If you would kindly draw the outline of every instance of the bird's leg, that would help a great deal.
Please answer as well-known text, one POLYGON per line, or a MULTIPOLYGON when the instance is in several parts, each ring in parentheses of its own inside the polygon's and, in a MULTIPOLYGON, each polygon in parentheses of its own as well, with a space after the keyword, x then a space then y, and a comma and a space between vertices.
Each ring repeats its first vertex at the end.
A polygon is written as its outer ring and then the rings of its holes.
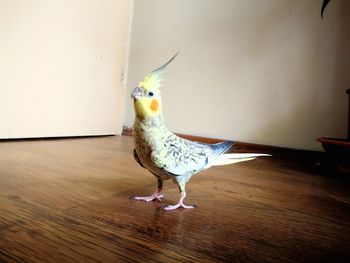
POLYGON ((172 210, 176 209, 180 207, 187 209, 189 209, 197 207, 198 206, 194 205, 188 206, 190 205, 185 205, 183 202, 186 196, 185 187, 185 185, 183 184, 179 184, 180 193, 181 195, 179 200, 177 204, 173 205, 167 205, 163 207, 162 208, 162 209, 167 210, 172 210))
POLYGON ((164 181, 158 178, 158 187, 156 191, 150 196, 132 196, 131 199, 143 201, 148 202, 155 200, 162 201, 162 199, 164 196, 161 192, 162 190, 163 182, 164 181))
POLYGON ((187 209, 195 208, 197 206, 195 205, 190 205, 192 206, 186 205, 184 204, 183 201, 184 200, 186 196, 186 192, 184 190, 182 193, 181 191, 181 196, 177 204, 173 205, 167 205, 163 207, 162 208, 162 209, 167 210, 172 210, 176 209, 180 207, 187 209))

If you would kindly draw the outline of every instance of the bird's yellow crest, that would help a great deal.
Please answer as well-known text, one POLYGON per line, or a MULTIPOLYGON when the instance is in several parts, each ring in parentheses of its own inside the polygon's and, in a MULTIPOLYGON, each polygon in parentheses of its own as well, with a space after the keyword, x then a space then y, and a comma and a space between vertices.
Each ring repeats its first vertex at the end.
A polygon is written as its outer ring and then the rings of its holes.
POLYGON ((136 116, 142 119, 145 117, 153 117, 161 114, 161 102, 160 89, 162 78, 162 74, 167 65, 173 61, 178 54, 177 52, 170 60, 160 67, 154 70, 141 81, 138 86, 134 89, 132 94, 132 98, 134 98, 134 105, 136 116))
POLYGON ((163 65, 158 68, 154 70, 142 80, 139 84, 140 87, 142 87, 147 90, 154 89, 159 89, 161 85, 162 78, 162 74, 165 69, 175 58, 178 54, 178 51, 170 60, 163 65))

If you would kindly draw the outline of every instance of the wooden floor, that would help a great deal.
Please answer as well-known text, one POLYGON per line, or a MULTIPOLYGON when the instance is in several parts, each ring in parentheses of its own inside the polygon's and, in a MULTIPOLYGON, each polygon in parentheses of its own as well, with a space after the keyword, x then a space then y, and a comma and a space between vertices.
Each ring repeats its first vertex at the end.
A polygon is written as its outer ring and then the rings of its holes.
POLYGON ((229 166, 216 167, 194 176, 188 185, 188 204, 196 203, 198 208, 191 210, 163 211, 156 209, 165 203, 175 203, 179 197, 177 187, 170 181, 165 183, 165 199, 163 203, 158 202, 144 203, 128 199, 132 194, 144 195, 152 193, 156 185, 155 178, 135 162, 132 155, 132 138, 123 136, 113 137, 49 140, 7 141, 0 143, 0 262, 296 262, 350 262, 350 180, 320 176, 309 166, 291 159, 286 160, 277 156, 229 166))

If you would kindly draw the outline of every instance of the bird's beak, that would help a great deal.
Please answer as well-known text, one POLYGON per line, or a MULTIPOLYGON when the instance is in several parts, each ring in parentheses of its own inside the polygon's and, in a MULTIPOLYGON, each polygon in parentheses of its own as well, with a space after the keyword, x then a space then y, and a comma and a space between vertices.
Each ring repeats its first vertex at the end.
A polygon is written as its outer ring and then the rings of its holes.
POLYGON ((131 95, 131 98, 137 99, 142 96, 142 91, 140 87, 138 86, 136 87, 135 87, 131 95))

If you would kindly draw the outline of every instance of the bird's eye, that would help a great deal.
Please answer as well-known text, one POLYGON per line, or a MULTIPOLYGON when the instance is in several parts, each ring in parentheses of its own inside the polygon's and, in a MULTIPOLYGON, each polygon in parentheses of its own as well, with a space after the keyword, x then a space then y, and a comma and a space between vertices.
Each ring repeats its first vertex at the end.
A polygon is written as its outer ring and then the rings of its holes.
POLYGON ((148 94, 149 96, 153 96, 155 94, 153 92, 149 92, 148 94))

